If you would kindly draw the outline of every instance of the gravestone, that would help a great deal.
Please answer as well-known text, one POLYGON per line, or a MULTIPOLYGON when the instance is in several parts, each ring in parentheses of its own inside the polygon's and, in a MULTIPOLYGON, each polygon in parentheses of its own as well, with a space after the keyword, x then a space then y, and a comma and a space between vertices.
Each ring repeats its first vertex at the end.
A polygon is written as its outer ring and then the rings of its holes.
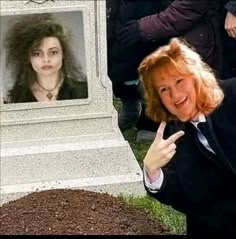
POLYGON ((125 141, 118 127, 117 120, 117 113, 112 104, 112 92, 111 83, 107 75, 106 28, 106 10, 105 1, 81 1, 42 0, 14 1, 0 1, 1 7, 1 47, 8 21, 15 16, 20 15, 38 13, 49 13, 54 14, 70 27, 75 35, 74 48, 84 70, 87 76, 88 84, 88 99, 55 101, 51 103, 43 102, 8 104, 3 104, 3 98, 12 83, 5 64, 4 50, 1 48, 1 87, 0 91, 1 101, 1 169, 1 204, 21 197, 35 191, 64 188, 77 189, 81 188, 99 192, 107 192, 115 196, 119 194, 141 196, 145 194, 142 181, 142 172, 127 141, 125 141))

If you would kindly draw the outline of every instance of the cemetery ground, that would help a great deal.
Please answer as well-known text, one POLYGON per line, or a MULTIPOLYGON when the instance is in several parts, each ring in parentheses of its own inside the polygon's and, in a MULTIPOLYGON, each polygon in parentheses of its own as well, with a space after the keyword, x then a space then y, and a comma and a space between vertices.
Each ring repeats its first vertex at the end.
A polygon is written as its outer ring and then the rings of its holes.
MULTIPOLYGON (((160 204, 157 200, 153 199, 148 196, 142 197, 127 197, 121 196, 117 198, 103 193, 98 193, 81 190, 47 190, 49 191, 36 192, 19 199, 3 205, 0 209, 0 235, 27 235, 25 234, 36 235, 57 234, 78 235, 80 234, 87 235, 156 235, 185 234, 185 217, 180 213, 167 206, 160 204)), ((135 141, 137 130, 134 128, 123 132, 125 138, 129 143, 141 167, 143 159, 150 145, 151 144, 138 143, 135 141)), ((119 101, 115 101, 115 107, 119 110, 119 101)))

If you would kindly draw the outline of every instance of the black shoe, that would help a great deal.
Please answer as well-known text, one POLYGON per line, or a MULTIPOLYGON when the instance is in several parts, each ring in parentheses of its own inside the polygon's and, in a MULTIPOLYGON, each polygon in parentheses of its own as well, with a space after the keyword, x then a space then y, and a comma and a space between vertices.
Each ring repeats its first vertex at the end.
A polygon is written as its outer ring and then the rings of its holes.
POLYGON ((141 110, 141 102, 139 99, 135 99, 123 100, 122 98, 122 109, 119 111, 118 116, 118 125, 121 131, 123 131, 130 128, 134 126, 139 118, 139 117, 141 110))

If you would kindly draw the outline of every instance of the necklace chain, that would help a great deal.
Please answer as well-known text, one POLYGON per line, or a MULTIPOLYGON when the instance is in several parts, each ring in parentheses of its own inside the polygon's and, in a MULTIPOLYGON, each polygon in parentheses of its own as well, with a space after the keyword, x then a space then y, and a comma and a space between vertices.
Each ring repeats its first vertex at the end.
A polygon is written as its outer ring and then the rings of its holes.
POLYGON ((52 91, 56 89, 60 82, 61 82, 62 78, 60 78, 57 83, 53 89, 49 90, 45 88, 39 83, 38 79, 36 79, 36 81, 39 86, 39 87, 48 92, 47 94, 47 98, 50 100, 51 100, 53 96, 52 91))

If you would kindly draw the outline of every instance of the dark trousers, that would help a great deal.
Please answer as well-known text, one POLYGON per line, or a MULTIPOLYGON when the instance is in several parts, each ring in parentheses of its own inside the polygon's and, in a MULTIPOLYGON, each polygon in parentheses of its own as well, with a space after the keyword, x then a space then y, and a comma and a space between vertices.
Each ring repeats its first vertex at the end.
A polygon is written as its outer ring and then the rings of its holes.
POLYGON ((126 100, 133 100, 140 99, 142 102, 142 109, 140 117, 136 125, 136 128, 139 130, 144 130, 157 132, 158 124, 154 122, 148 117, 146 116, 145 111, 145 106, 143 96, 143 92, 141 87, 139 86, 141 85, 130 85, 128 86, 122 83, 117 83, 119 84, 113 83, 113 92, 115 96, 121 99, 126 100))
POLYGON ((146 104, 142 103, 142 109, 141 114, 138 121, 136 125, 136 128, 139 130, 144 130, 156 132, 159 126, 160 125, 154 122, 147 116, 146 117, 145 110, 145 105, 146 104))

